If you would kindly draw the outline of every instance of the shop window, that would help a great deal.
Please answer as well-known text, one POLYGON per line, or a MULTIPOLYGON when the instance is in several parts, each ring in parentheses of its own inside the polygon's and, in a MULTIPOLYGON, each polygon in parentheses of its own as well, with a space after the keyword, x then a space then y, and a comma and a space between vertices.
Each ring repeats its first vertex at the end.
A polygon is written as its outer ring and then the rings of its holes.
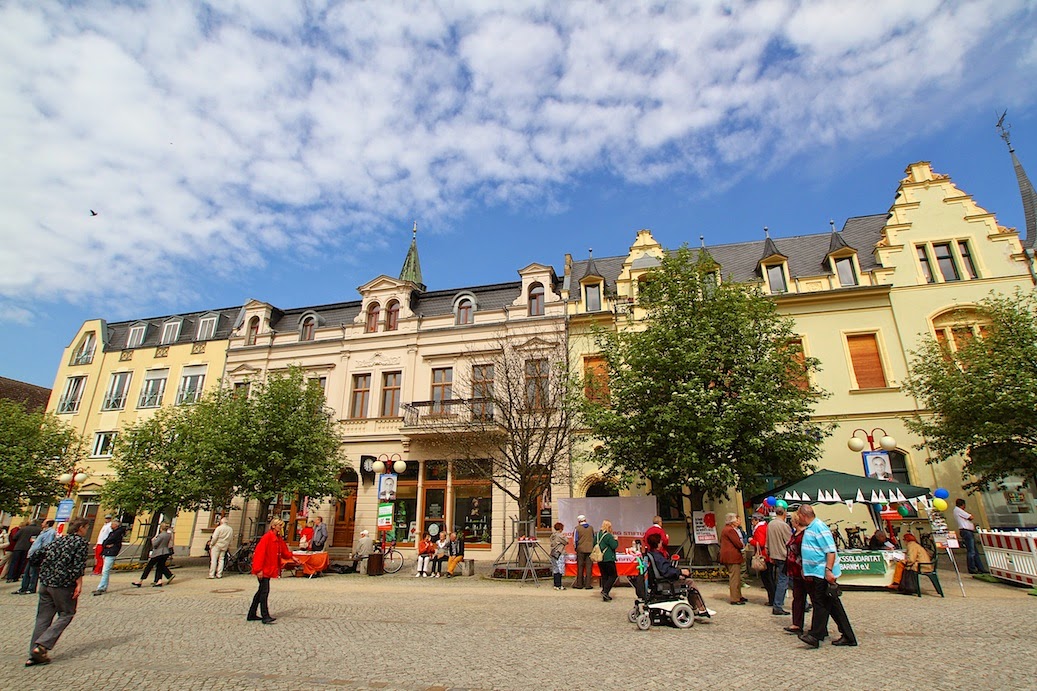
POLYGON ((435 541, 444 531, 449 532, 446 522, 446 487, 436 487, 424 489, 423 516, 421 530, 422 534, 428 533, 435 541))
POLYGON ((445 461, 427 461, 423 464, 424 470, 424 479, 427 481, 446 481, 448 476, 448 463, 445 461))
POLYGON ((463 533, 465 541, 468 545, 489 545, 492 541, 492 501, 491 486, 488 482, 484 484, 455 485, 453 489, 454 502, 453 525, 463 533))
POLYGON ((868 333, 866 334, 855 334, 846 336, 855 382, 857 389, 864 389, 885 388, 887 384, 879 349, 877 333, 868 333))
POLYGON ((417 494, 418 490, 416 482, 405 483, 402 479, 397 482, 397 497, 394 510, 394 535, 397 542, 412 545, 416 542, 418 530, 417 513, 417 494))

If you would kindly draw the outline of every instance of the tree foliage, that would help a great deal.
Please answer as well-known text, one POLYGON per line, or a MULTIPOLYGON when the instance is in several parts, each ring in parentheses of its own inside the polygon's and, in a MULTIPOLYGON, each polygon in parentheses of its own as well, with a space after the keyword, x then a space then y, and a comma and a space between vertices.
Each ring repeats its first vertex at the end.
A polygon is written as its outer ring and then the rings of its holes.
POLYGON ((470 370, 459 373, 454 382, 454 391, 471 393, 471 398, 455 397, 445 408, 415 411, 410 422, 426 431, 425 444, 454 460, 455 471, 466 477, 487 480, 517 502, 521 522, 535 517, 538 497, 549 496, 551 486, 567 482, 570 476, 570 446, 573 424, 579 413, 579 402, 576 385, 570 370, 567 346, 560 332, 555 340, 500 334, 491 349, 480 347, 478 357, 473 353, 472 361, 482 367, 492 367, 492 386, 486 385, 486 369, 474 378, 470 370))
POLYGON ((929 464, 963 457, 964 474, 975 478, 962 486, 974 491, 996 485, 1009 476, 1020 476, 1028 481, 1037 476, 1037 293, 1017 290, 1013 295, 992 295, 978 304, 978 314, 983 323, 982 338, 969 338, 967 330, 955 330, 956 349, 930 338, 912 355, 911 376, 905 388, 919 400, 928 413, 907 422, 909 428, 924 437, 930 454, 929 464))
POLYGON ((677 492, 689 497, 697 510, 704 496, 725 496, 732 487, 750 493, 762 474, 795 480, 812 470, 828 428, 811 420, 815 400, 823 394, 806 388, 807 375, 819 367, 817 360, 804 358, 790 319, 779 316, 774 301, 764 296, 755 286, 715 281, 717 267, 706 251, 695 254, 684 247, 668 256, 640 283, 637 306, 646 312, 637 330, 598 333, 598 343, 607 365, 608 396, 604 403, 588 402, 586 417, 590 432, 602 442, 597 457, 608 473, 628 483, 635 478, 648 479, 655 494, 677 492))
POLYGON ((51 504, 62 495, 64 489, 58 480, 59 476, 77 467, 84 455, 82 441, 75 431, 52 414, 29 410, 24 403, 0 399, 0 511, 16 514, 26 505, 51 504))

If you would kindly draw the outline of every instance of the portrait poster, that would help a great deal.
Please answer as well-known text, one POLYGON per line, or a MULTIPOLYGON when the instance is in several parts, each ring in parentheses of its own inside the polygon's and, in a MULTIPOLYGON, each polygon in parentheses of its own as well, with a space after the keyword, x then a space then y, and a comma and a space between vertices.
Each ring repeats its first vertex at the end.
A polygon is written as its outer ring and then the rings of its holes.
POLYGON ((397 475, 393 473, 387 473, 379 476, 378 491, 378 497, 379 501, 396 501, 397 489, 397 475))
POLYGON ((893 480, 888 452, 883 450, 878 450, 874 451, 866 451, 862 453, 865 476, 874 479, 878 479, 890 481, 893 480))

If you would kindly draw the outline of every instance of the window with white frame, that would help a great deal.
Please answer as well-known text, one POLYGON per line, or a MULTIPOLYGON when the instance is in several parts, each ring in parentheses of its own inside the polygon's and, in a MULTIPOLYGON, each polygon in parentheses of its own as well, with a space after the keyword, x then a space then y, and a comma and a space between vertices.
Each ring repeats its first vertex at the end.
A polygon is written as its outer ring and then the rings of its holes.
POLYGON ((196 366, 188 366, 183 368, 181 380, 176 399, 176 404, 191 404, 195 403, 200 399, 204 385, 206 370, 206 365, 200 365, 196 366))
POLYGON ((849 287, 858 285, 856 272, 854 266, 853 257, 844 257, 834 259, 836 271, 839 281, 840 287, 849 287))
POLYGON ((168 375, 168 369, 162 369, 160 370, 151 370, 146 372, 138 404, 138 408, 156 408, 161 406, 168 375))
POLYGON ((86 377, 71 377, 67 380, 66 385, 58 404, 58 413, 77 413, 85 386, 86 377))
POLYGON ((114 444, 117 433, 112 430, 107 432, 100 432, 96 433, 92 456, 97 457, 108 457, 112 456, 114 444))
POLYGON ((782 264, 770 265, 766 267, 767 276, 771 294, 783 293, 787 292, 787 285, 782 264))
POLYGON ((456 324, 463 325, 474 323, 474 304, 472 300, 466 297, 458 301, 456 308, 456 324))
POLYGON ((308 316, 301 322, 300 337, 300 341, 312 341, 315 337, 316 318, 312 316, 308 316))
POLYGON ((131 372, 116 372, 111 375, 109 384, 102 405, 102 410, 119 410, 125 407, 127 397, 132 374, 131 372))
POLYGON ((585 293, 585 307, 587 312, 596 312, 601 310, 601 283, 588 284, 584 287, 585 293))
POLYGON ((164 324, 160 344, 165 345, 174 343, 179 337, 182 321, 175 321, 173 322, 168 322, 164 324))
POLYGON ((210 317, 205 317, 200 320, 196 334, 196 341, 204 341, 212 339, 214 336, 217 324, 218 317, 214 316, 208 316, 210 317))
POLYGON ((146 333, 146 325, 138 325, 130 328, 127 344, 126 348, 132 348, 139 347, 144 341, 146 333))
POLYGON ((71 364, 76 365, 90 364, 93 358, 95 347, 95 336, 94 332, 87 332, 83 337, 79 346, 74 353, 72 359, 71 364))

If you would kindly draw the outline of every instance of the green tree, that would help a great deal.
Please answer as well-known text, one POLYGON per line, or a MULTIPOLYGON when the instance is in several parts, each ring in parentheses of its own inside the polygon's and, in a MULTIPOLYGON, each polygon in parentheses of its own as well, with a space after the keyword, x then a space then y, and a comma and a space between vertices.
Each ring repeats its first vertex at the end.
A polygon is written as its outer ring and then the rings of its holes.
POLYGON ((828 428, 811 420, 814 403, 822 394, 807 387, 807 376, 820 365, 815 359, 804 358, 790 319, 779 316, 774 301, 764 296, 756 286, 716 281, 717 266, 705 250, 696 254, 684 247, 666 256, 639 286, 638 307, 645 311, 645 318, 633 331, 599 332, 598 343, 607 365, 608 395, 603 402, 589 402, 585 413, 590 433, 603 443, 596 456, 607 472, 626 484, 638 478, 650 480, 653 494, 679 493, 691 500, 692 510, 702 509, 703 497, 724 497, 732 488, 751 494, 763 474, 794 480, 812 470, 828 428))
POLYGON ((978 312, 983 325, 978 330, 982 337, 972 338, 968 329, 955 330, 956 348, 930 338, 912 355, 911 376, 905 387, 928 412, 907 422, 909 429, 923 436, 930 454, 928 463, 938 463, 960 457, 964 459, 963 474, 976 478, 962 485, 972 492, 994 486, 1009 476, 1019 476, 1029 481, 1037 477, 1037 293, 1017 290, 1013 295, 992 295, 979 303, 978 312))
POLYGON ((82 441, 75 431, 52 414, 31 411, 21 402, 0 399, 0 511, 17 514, 27 505, 50 504, 61 496, 63 489, 57 478, 76 467, 84 455, 82 441))
POLYGON ((343 463, 340 438, 337 433, 331 410, 326 407, 324 393, 317 380, 306 381, 300 368, 292 367, 285 373, 271 373, 265 382, 253 382, 249 397, 241 397, 243 407, 234 409, 231 426, 222 437, 222 452, 238 475, 237 494, 245 498, 267 499, 279 494, 308 496, 313 504, 322 498, 339 494, 340 487, 337 478, 343 463))

